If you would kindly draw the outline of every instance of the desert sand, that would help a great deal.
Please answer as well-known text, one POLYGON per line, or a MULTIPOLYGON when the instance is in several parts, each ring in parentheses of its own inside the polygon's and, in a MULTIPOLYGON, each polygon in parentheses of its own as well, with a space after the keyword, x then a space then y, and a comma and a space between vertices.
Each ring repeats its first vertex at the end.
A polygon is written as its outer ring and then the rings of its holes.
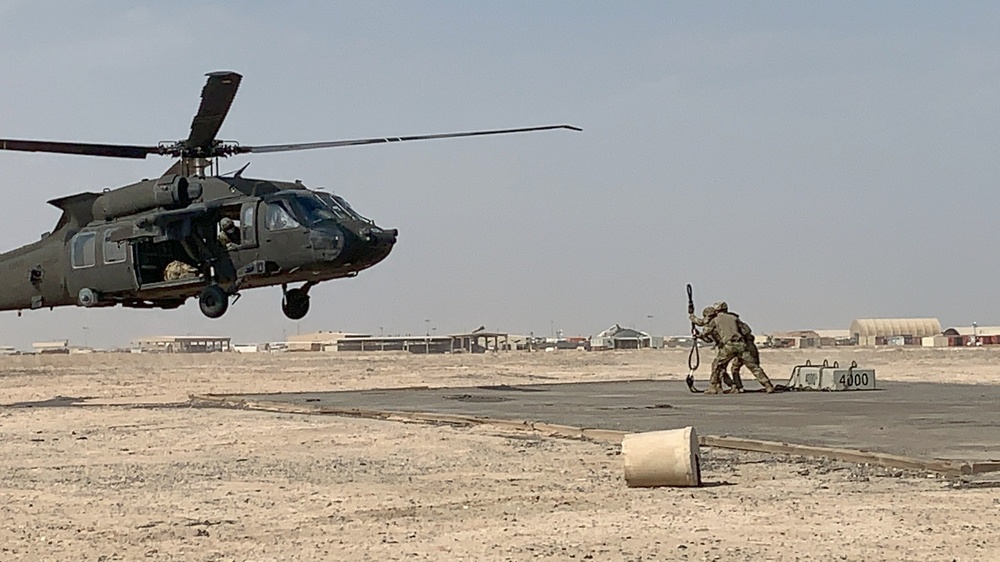
MULTIPOLYGON (((190 393, 250 393, 638 379, 680 379, 688 372, 686 350, 602 353, 572 352, 421 356, 406 354, 276 354, 11 356, 0 358, 0 507, 5 523, 0 533, 0 560, 916 560, 1000 560, 1000 494, 986 482, 953 481, 936 475, 828 461, 703 449, 704 486, 699 488, 628 489, 617 445, 556 439, 486 427, 462 428, 355 419, 190 407, 190 393), (61 396, 81 399, 74 407, 24 406, 61 396)), ((807 358, 876 367, 879 379, 998 384, 1000 351, 987 349, 835 349, 763 352, 763 362, 776 381, 807 358)))

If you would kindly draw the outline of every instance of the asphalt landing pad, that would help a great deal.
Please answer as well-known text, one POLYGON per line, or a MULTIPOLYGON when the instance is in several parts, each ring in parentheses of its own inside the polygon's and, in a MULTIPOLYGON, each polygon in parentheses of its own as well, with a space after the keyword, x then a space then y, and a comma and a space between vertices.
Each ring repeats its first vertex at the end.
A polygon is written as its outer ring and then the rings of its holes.
MULTIPOLYGON (((525 420, 581 427, 638 432, 694 426, 700 435, 723 435, 818 446, 849 448, 913 457, 973 461, 1000 460, 1000 386, 879 382, 879 391, 793 391, 774 394, 754 393, 723 395, 691 394, 683 381, 618 381, 614 382, 370 390, 361 391, 228 395, 229 399, 278 402, 304 406, 467 415, 512 420, 525 420)), ((757 383, 746 383, 751 390, 757 383)))

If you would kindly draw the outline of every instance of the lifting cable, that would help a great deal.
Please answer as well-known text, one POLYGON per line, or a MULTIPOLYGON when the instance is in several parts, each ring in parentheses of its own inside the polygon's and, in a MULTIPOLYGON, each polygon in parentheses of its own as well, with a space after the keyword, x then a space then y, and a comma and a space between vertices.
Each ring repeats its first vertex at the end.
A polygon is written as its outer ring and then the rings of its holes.
MULTIPOLYGON (((700 366, 700 356, 698 346, 698 334, 695 323, 692 321, 691 325, 692 343, 692 348, 689 353, 688 364, 691 375, 700 366)), ((695 314, 695 309, 693 299, 693 292, 691 284, 687 284, 686 288, 688 300, 688 310, 689 314, 695 314)))

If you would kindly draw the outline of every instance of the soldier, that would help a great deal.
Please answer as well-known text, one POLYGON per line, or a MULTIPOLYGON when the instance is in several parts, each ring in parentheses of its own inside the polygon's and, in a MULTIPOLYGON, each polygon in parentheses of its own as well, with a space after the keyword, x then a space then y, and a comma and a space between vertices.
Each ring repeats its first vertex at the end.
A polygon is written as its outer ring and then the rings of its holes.
POLYGON ((228 250, 233 250, 237 249, 240 243, 240 234, 233 220, 228 217, 223 217, 219 222, 220 230, 218 237, 219 243, 228 250))
MULTIPOLYGON (((744 390, 740 372, 743 362, 738 356, 732 360, 732 371, 731 378, 724 370, 723 375, 723 379, 726 384, 732 387, 730 391, 743 394, 744 390)), ((740 332, 744 336, 748 346, 753 350, 754 355, 759 365, 759 354, 753 341, 753 337, 749 326, 742 322, 737 314, 731 313, 736 316, 740 332)), ((711 306, 717 312, 729 312, 727 303, 724 301, 718 301, 711 306)))
MULTIPOLYGON (((738 328, 743 337, 749 352, 757 364, 760 365, 760 356, 751 327, 740 319, 738 314, 730 312, 732 314, 737 317, 738 328)), ((740 357, 736 357, 733 361, 732 376, 734 381, 738 388, 738 392, 743 392, 740 371, 744 363, 740 357)), ((726 301, 721 301, 713 305, 717 310, 724 312, 729 312, 726 301)))
POLYGON ((703 308, 703 316, 700 318, 690 313, 689 318, 693 325, 698 327, 702 327, 706 325, 712 317, 716 314, 717 310, 714 305, 703 308))
POLYGON ((196 276, 198 274, 198 270, 194 267, 178 260, 174 260, 167 265, 164 271, 164 280, 168 281, 182 279, 196 276))
MULTIPOLYGON (((707 325, 711 318, 715 316, 718 311, 726 307, 726 302, 720 302, 703 309, 703 316, 699 318, 693 315, 688 316, 693 325, 700 327, 707 325)), ((723 369, 722 380, 726 385, 731 387, 732 392, 743 393, 743 388, 742 382, 739 377, 739 373, 738 369, 734 369, 732 378, 723 369)), ((718 341, 711 336, 713 335, 700 334, 698 337, 706 342, 715 344, 717 355, 722 346, 722 342, 718 341)))
POLYGON ((755 377, 768 393, 774 393, 774 387, 746 344, 746 337, 740 330, 740 319, 735 315, 729 312, 726 306, 727 312, 718 311, 705 325, 702 333, 703 338, 708 337, 720 344, 717 356, 713 362, 709 389, 704 392, 710 394, 716 394, 722 392, 721 382, 722 374, 729 362, 738 357, 744 365, 748 366, 755 377))

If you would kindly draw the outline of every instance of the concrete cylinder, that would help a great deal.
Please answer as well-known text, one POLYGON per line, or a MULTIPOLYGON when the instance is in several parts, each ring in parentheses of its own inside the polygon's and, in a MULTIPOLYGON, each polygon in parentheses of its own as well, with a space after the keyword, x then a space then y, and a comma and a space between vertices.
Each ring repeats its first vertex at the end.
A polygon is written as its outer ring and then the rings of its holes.
POLYGON ((625 469, 625 479, 628 487, 686 486, 691 487, 701 485, 699 457, 699 443, 693 426, 680 429, 650 432, 626 435, 622 441, 622 453, 625 469))

